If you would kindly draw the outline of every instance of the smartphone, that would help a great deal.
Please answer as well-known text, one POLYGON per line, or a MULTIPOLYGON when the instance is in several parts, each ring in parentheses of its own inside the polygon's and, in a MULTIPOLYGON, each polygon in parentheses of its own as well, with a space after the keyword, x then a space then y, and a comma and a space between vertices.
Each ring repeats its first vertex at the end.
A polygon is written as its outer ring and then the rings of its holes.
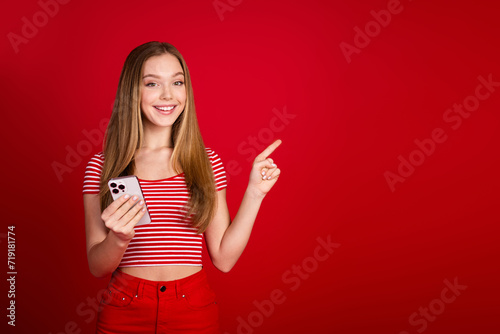
MULTIPOLYGON (((134 206, 142 200, 144 200, 143 193, 138 179, 135 175, 129 175, 125 176, 113 178, 108 181, 108 185, 113 198, 115 200, 125 194, 129 194, 131 197, 137 195, 139 198, 134 205, 134 206)), ((137 226, 151 223, 150 215, 145 200, 144 202, 144 207, 146 207, 146 211, 143 216, 140 220, 136 225, 137 226)))

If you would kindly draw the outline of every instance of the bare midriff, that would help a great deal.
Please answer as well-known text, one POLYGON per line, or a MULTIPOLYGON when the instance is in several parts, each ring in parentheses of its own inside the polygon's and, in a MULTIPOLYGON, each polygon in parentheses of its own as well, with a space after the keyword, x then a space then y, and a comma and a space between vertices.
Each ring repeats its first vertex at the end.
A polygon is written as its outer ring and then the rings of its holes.
POLYGON ((194 274, 202 270, 202 266, 171 265, 166 266, 142 267, 118 267, 122 272, 133 276, 148 280, 155 281, 169 281, 181 279, 194 274))

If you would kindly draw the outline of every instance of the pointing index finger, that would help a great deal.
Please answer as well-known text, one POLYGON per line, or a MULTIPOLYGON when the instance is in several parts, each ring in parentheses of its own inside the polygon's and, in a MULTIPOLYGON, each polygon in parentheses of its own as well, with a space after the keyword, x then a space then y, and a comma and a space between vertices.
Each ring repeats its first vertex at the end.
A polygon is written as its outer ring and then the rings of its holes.
POLYGON ((279 139, 275 141, 270 145, 263 151, 257 156, 257 160, 261 161, 267 159, 267 157, 283 142, 279 139))

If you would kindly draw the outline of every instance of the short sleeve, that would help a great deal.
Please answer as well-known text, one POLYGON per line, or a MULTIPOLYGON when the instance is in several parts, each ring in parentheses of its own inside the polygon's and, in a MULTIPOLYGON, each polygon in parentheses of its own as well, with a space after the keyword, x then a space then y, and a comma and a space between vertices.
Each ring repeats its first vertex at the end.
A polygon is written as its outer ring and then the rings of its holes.
POLYGON ((208 148, 207 147, 207 152, 212 165, 213 170, 215 179, 216 190, 219 191, 227 187, 227 184, 226 175, 223 163, 221 159, 212 149, 208 148))
POLYGON ((100 179, 103 166, 104 162, 104 157, 103 152, 99 152, 92 157, 88 163, 85 172, 83 186, 83 194, 98 194, 100 190, 100 179))

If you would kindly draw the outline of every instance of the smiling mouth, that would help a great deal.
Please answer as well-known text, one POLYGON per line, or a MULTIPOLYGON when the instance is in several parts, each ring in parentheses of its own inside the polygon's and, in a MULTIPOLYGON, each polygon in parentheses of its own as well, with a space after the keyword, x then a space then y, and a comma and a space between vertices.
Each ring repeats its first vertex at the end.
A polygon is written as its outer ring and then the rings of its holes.
POLYGON ((158 110, 165 112, 165 111, 169 111, 173 110, 176 106, 170 106, 166 107, 154 106, 154 108, 156 108, 158 110))

